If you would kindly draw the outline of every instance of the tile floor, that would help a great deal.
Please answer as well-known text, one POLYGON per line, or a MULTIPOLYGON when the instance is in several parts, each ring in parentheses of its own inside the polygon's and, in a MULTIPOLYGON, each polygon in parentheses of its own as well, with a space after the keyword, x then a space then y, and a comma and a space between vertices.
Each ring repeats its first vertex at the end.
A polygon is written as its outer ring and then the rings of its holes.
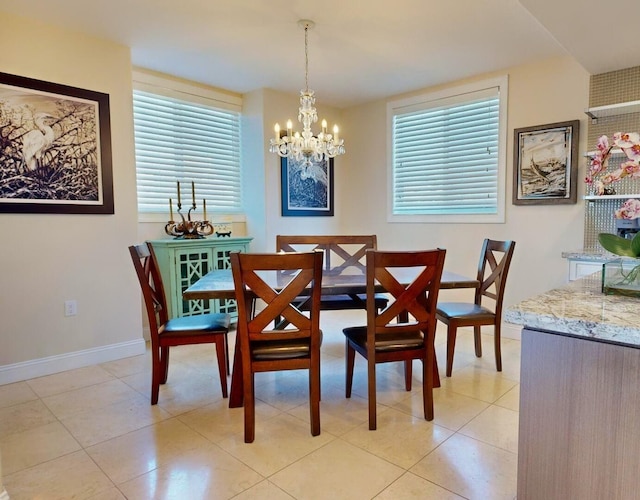
POLYGON ((471 330, 459 332, 453 376, 444 378, 445 334, 441 329, 436 338, 443 386, 435 391, 435 421, 426 423, 422 415, 420 381, 416 379, 411 393, 404 392, 401 365, 395 364, 378 365, 378 430, 369 432, 366 393, 366 364, 357 356, 352 399, 344 399, 344 343, 341 327, 363 322, 363 311, 323 312, 321 436, 310 436, 305 373, 297 371, 261 374, 256 379, 257 408, 256 439, 251 445, 243 442, 243 409, 229 409, 220 392, 213 349, 209 346, 186 346, 173 349, 168 383, 161 388, 158 406, 149 405, 150 360, 144 355, 21 382, 0 387, 0 446, 5 487, 12 500, 65 498, 94 499, 325 499, 394 499, 423 498, 446 499, 515 499, 516 483, 520 341, 503 339, 503 373, 495 371, 491 336, 484 337, 485 357, 475 358, 471 330))

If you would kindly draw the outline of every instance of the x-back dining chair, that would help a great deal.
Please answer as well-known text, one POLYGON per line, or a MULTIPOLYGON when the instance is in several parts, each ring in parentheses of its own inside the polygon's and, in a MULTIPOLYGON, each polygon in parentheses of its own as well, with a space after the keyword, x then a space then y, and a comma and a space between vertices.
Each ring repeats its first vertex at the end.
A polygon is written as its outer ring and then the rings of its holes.
MULTIPOLYGON (((365 275, 365 254, 368 249, 377 249, 377 235, 276 235, 276 252, 294 252, 320 250, 324 253, 323 268, 323 275, 357 274, 365 275)), ((321 310, 366 309, 366 301, 364 296, 360 294, 334 294, 321 296, 321 310)), ((387 298, 382 294, 376 294, 376 304, 379 309, 387 305, 387 298)))
POLYGON ((485 239, 483 243, 478 266, 477 278, 480 283, 480 287, 476 289, 474 301, 469 303, 457 302, 440 302, 437 307, 437 319, 447 325, 447 353, 446 376, 451 377, 457 331, 458 327, 474 327, 474 335, 475 353, 477 357, 482 357, 481 332, 481 326, 494 325, 494 343, 496 366, 497 371, 502 371, 501 348, 501 332, 502 308, 507 276, 515 247, 515 241, 501 241, 485 239), (485 299, 492 299, 494 305, 492 309, 485 306, 485 299))
POLYGON ((346 398, 351 397, 355 358, 356 351, 367 360, 369 416, 369 430, 375 430, 377 426, 376 403, 376 363, 405 361, 405 387, 408 392, 411 388, 411 364, 414 359, 422 359, 423 405, 425 420, 432 420, 434 415, 433 404, 434 369, 436 365, 434 344, 436 324, 435 311, 446 251, 441 249, 423 251, 403 252, 387 252, 368 250, 366 255, 367 273, 367 325, 345 328, 343 332, 346 338, 346 398), (379 287, 389 294, 390 302, 384 309, 378 311, 374 298, 379 287), (416 272, 412 281, 406 285, 397 275, 398 268, 413 268, 416 272))
POLYGON ((244 411, 244 431, 246 444, 253 442, 255 437, 255 405, 254 374, 258 372, 304 369, 309 371, 309 391, 311 434, 315 436, 320 434, 320 354, 321 336, 319 316, 323 253, 313 252, 262 254, 232 252, 230 256, 238 310, 237 332, 242 362, 242 376, 244 411), (276 272, 283 286, 277 290, 263 280, 262 272, 276 272), (310 295, 303 311, 296 306, 296 297, 310 295))
POLYGON ((159 395, 159 386, 166 383, 168 375, 170 347, 181 345, 211 343, 215 344, 222 394, 225 399, 228 395, 227 384, 228 354, 227 349, 227 336, 230 320, 229 314, 213 313, 173 318, 169 318, 166 298, 163 284, 153 249, 150 243, 128 247, 141 288, 150 328, 152 367, 151 405, 157 404, 159 395))

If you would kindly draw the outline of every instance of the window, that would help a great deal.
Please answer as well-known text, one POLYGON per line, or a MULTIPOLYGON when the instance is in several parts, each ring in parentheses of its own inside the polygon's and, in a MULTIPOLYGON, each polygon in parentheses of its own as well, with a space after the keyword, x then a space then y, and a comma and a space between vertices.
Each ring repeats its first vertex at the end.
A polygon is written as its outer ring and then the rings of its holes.
POLYGON ((150 84, 137 80, 149 80, 150 76, 144 74, 135 80, 133 98, 138 204, 139 213, 168 212, 169 199, 173 199, 173 211, 177 209, 177 180, 181 183, 183 214, 187 213, 192 201, 191 183, 195 183, 195 196, 198 209, 202 210, 202 200, 206 199, 207 212, 236 213, 242 209, 240 154, 240 103, 229 95, 229 102, 216 99, 217 95, 197 87, 177 90, 167 88, 167 82, 150 84))
POLYGON ((390 131, 389 220, 397 222, 504 222, 507 78, 506 77, 388 103, 388 116, 390 131))

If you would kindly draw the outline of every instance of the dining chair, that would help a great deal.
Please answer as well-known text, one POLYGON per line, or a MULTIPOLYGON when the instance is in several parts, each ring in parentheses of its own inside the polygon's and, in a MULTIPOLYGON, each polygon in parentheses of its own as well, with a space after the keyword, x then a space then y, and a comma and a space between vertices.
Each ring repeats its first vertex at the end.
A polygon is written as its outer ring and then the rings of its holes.
MULTIPOLYGON (((369 249, 377 249, 377 235, 276 235, 276 252, 294 252, 320 250, 324 253, 323 266, 323 275, 334 275, 365 274, 365 252, 369 249)), ((366 302, 364 294, 327 294, 321 296, 321 310, 366 309, 366 302)), ((385 307, 388 301, 387 297, 383 294, 376 294, 376 304, 379 309, 385 307)))
POLYGON ((260 372, 304 369, 309 371, 309 392, 311 435, 320 435, 320 358, 321 332, 319 319, 323 253, 314 251, 289 253, 263 254, 231 252, 230 257, 238 310, 237 332, 241 359, 244 409, 244 436, 246 444, 253 442, 255 437, 255 401, 254 374, 260 372), (261 273, 276 272, 281 284, 277 290, 265 282, 261 273), (307 294, 309 299, 304 310, 296 306, 295 298, 307 294))
POLYGON ((501 328, 503 300, 507 277, 515 246, 515 241, 501 241, 485 239, 483 243, 478 266, 477 279, 481 285, 475 291, 474 301, 469 303, 461 302, 440 302, 437 306, 436 316, 439 321, 447 325, 447 349, 446 376, 451 377, 456 339, 457 329, 461 327, 473 327, 474 335, 475 353, 477 357, 482 357, 481 332, 481 326, 494 326, 494 346, 497 371, 502 371, 501 348, 501 328), (485 307, 485 299, 491 299, 493 303, 493 308, 485 307))
POLYGON ((230 319, 229 314, 215 313, 169 318, 166 298, 162 279, 152 245, 148 243, 128 247, 142 291, 149 324, 151 345, 152 369, 151 405, 157 404, 159 395, 159 385, 167 383, 170 347, 182 345, 211 343, 215 344, 222 394, 225 399, 228 395, 227 384, 228 358, 227 341, 230 319))
POLYGON ((425 420, 433 420, 433 396, 435 357, 434 339, 436 326, 435 311, 446 251, 441 249, 423 251, 389 252, 368 250, 366 254, 366 279, 367 325, 342 329, 346 339, 346 398, 351 396, 356 351, 367 360, 369 418, 369 430, 375 430, 377 426, 376 401, 376 364, 388 362, 405 361, 405 390, 411 391, 411 364, 414 359, 420 359, 422 363, 423 406, 425 420), (393 273, 400 268, 413 268, 417 270, 416 277, 408 284, 401 284, 393 273), (382 289, 389 295, 390 303, 380 311, 375 305, 375 293, 382 289))

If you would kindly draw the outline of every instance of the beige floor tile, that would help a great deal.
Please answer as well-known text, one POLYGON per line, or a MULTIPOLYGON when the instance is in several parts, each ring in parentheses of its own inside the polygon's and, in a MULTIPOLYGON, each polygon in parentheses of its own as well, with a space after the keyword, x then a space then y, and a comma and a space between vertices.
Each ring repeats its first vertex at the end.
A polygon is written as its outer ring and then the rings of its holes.
POLYGON ((0 440, 11 434, 20 432, 56 421, 56 418, 40 399, 0 409, 0 440))
POLYGON ((491 405, 470 422, 461 429, 459 433, 473 438, 517 454, 518 442, 518 412, 504 408, 495 405, 491 405))
POLYGON ((208 445, 192 449, 172 458, 169 462, 141 476, 118 486, 127 498, 225 499, 232 497, 263 480, 263 477, 212 443, 208 445))
POLYGON ((149 350, 147 348, 147 353, 142 355, 129 357, 100 364, 99 366, 114 376, 120 378, 142 372, 151 372, 151 359, 149 350))
POLYGON ((492 404, 518 384, 518 382, 507 378, 502 374, 498 372, 476 368, 472 366, 468 366, 452 373, 452 377, 440 379, 442 386, 451 391, 484 401, 492 404))
POLYGON ((472 499, 513 500, 516 494, 517 455, 459 434, 455 434, 417 464, 411 468, 411 472, 463 497, 472 499))
POLYGON ((128 433, 141 428, 171 418, 170 414, 157 405, 150 405, 148 401, 138 395, 133 398, 99 409, 99 411, 89 410, 75 414, 61 421, 84 448, 128 433))
POLYGON ((189 450, 211 444, 206 439, 175 418, 155 424, 87 448, 86 451, 115 484, 120 484, 146 473, 172 461, 176 457, 189 450))
MULTIPOLYGON (((361 424, 368 421, 368 404, 367 400, 355 395, 348 399, 344 397, 344 388, 327 387, 323 384, 322 399, 320 404, 321 420, 321 429, 337 436, 340 436, 361 424)), ((306 422, 310 422, 310 412, 308 402, 287 412, 306 422)))
POLYGON ((516 411, 519 411, 519 403, 520 389, 520 385, 518 384, 495 402, 496 405, 516 411))
POLYGON ((0 449, 2 453, 2 474, 11 474, 62 456, 81 449, 80 445, 66 429, 58 421, 40 426, 17 433, 11 434, 0 440, 0 449))
POLYGON ((234 435, 218 443, 222 448, 259 473, 267 477, 289 465, 336 438, 326 431, 317 436, 311 436, 309 424, 285 413, 284 413, 270 419, 256 419, 255 441, 249 444, 244 443, 244 432, 234 435))
POLYGON ((97 412, 102 408, 118 403, 129 400, 141 399, 140 395, 130 387, 119 380, 115 379, 88 387, 81 388, 42 398, 43 401, 51 411, 57 418, 62 419, 68 418, 76 414, 91 411, 97 412))
POLYGON ((80 388, 90 386, 114 379, 114 376, 98 365, 85 367, 29 380, 27 382, 38 396, 45 397, 80 388))
POLYGON ((403 474, 404 470, 355 446, 340 440, 335 440, 301 459, 269 478, 272 482, 297 499, 345 499, 372 498, 403 474))
POLYGON ((255 374, 255 398, 260 400, 282 411, 289 410, 303 404, 308 404, 309 398, 309 374, 308 370, 289 370, 285 371, 267 372, 255 374))
POLYGON ((0 408, 3 408, 30 401, 37 400, 38 396, 29 386, 26 382, 19 382, 0 386, 0 408))
POLYGON ((86 500, 127 500, 120 490, 115 487, 113 487, 106 490, 91 496, 86 500))
POLYGON ((114 487, 112 483, 84 451, 79 451, 39 465, 4 477, 4 485, 13 500, 42 498, 53 499, 88 498, 110 490, 114 487))
POLYGON ((265 480, 246 490, 234 498, 234 500, 262 500, 266 499, 273 500, 292 500, 294 498, 272 483, 267 480, 265 480))
POLYGON ((411 473, 407 472, 389 486, 381 493, 374 498, 377 500, 417 499, 459 500, 463 498, 437 485, 411 473))
POLYGON ((414 465, 446 439, 454 432, 421 419, 393 409, 389 409, 377 415, 377 429, 373 431, 369 430, 368 421, 342 436, 344 440, 392 463, 406 469, 414 465))
MULTIPOLYGON (((244 412, 243 408, 228 408, 228 399, 224 399, 206 406, 178 416, 177 418, 188 426, 204 436, 212 442, 216 443, 227 438, 231 435, 244 433, 244 412)), ((280 410, 260 401, 256 401, 256 419, 259 420, 271 418, 281 413, 280 410)))
MULTIPOLYGON (((459 429, 470 421, 490 405, 480 400, 456 393, 446 387, 433 389, 434 403, 434 418, 433 423, 455 431, 459 429)), ((410 397, 409 397, 392 406, 397 410, 414 415, 417 418, 424 418, 423 402, 422 391, 413 390, 410 397)))

